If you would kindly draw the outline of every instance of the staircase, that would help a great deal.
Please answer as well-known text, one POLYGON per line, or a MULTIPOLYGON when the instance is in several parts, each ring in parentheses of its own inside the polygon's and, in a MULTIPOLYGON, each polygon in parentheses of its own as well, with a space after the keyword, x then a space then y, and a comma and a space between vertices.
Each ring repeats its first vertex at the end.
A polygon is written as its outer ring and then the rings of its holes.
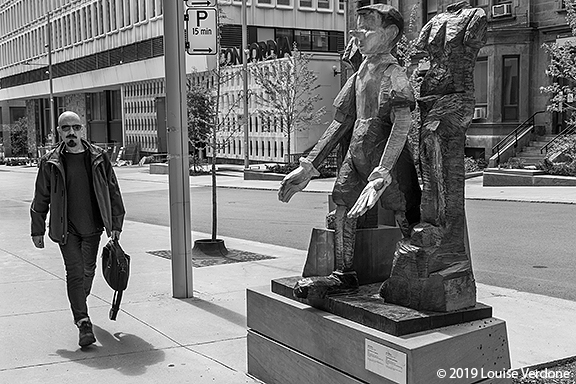
POLYGON ((541 147, 545 145, 555 137, 555 135, 545 135, 543 136, 536 136, 535 140, 531 140, 521 151, 517 153, 516 157, 524 160, 524 165, 536 165, 544 159, 547 153, 541 153, 540 151, 541 147))

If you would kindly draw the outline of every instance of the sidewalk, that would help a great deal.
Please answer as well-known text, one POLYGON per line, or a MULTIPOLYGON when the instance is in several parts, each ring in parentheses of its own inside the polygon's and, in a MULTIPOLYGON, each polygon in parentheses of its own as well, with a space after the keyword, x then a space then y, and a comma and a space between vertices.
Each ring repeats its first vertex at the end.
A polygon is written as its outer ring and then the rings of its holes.
MULTIPOLYGON (((108 314, 112 293, 98 271, 89 303, 98 343, 84 352, 77 347, 77 332, 72 322, 65 291, 63 266, 58 246, 48 241, 45 250, 35 249, 30 243, 28 209, 36 168, 3 167, 0 171, 0 181, 4 194, 0 199, 0 330, 0 382, 47 383, 94 383, 98 382, 133 383, 258 383, 246 374, 246 322, 245 289, 270 285, 270 279, 300 274, 306 251, 224 237, 229 248, 272 256, 276 259, 194 268, 194 299, 172 299, 171 262, 147 252, 170 249, 170 230, 166 227, 127 221, 122 238, 122 245, 132 257, 132 270, 129 284, 116 322, 108 321, 108 314)), ((576 325, 573 320, 576 309, 576 302, 478 284, 478 300, 493 307, 494 316, 506 320, 513 369, 576 355, 576 325)), ((576 203, 576 187, 500 187, 482 188, 481 177, 467 180, 466 198, 576 203)), ((168 175, 149 175, 146 167, 116 167, 122 190, 167 189, 168 175)), ((278 182, 243 180, 239 174, 228 173, 217 178, 219 187, 240 188, 277 189, 278 182)), ((312 181, 306 190, 323 194, 331 190, 333 179, 312 181)), ((197 176, 190 179, 191 187, 210 185, 210 176, 197 176)), ((194 238, 206 238, 208 234, 194 232, 194 238)))

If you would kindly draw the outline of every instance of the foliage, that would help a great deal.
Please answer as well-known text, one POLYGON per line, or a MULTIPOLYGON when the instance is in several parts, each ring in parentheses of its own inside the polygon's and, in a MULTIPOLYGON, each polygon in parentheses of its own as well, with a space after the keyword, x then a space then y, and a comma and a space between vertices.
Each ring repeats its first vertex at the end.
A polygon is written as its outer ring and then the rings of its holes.
POLYGON ((19 156, 28 156, 28 121, 26 117, 23 117, 16 121, 9 129, 10 133, 10 140, 12 152, 12 156, 16 157, 19 156))
POLYGON ((209 89, 200 85, 193 83, 192 79, 187 78, 187 115, 188 137, 192 145, 199 147, 208 141, 214 118, 214 110, 209 89))
POLYGON ((464 159, 465 173, 466 173, 481 171, 488 166, 484 159, 475 159, 471 157, 465 157, 464 159))
MULTIPOLYGON (((560 44, 544 44, 543 47, 550 57, 550 62, 546 71, 547 75, 553 78, 553 83, 540 88, 541 92, 548 94, 551 96, 550 103, 547 107, 548 111, 561 112, 567 112, 568 126, 576 126, 576 117, 574 113, 576 107, 574 102, 576 95, 576 44, 572 42, 567 42, 560 44)), ((566 19, 571 28, 573 36, 576 36, 576 0, 565 0, 566 10, 567 10, 566 19)))
MULTIPOLYGON (((409 76, 409 80, 415 99, 418 99, 420 95, 420 88, 423 78, 419 72, 419 68, 427 66, 430 60, 426 57, 420 59, 415 69, 413 62, 419 53, 416 44, 418 37, 412 39, 408 39, 407 35, 403 34, 397 45, 396 54, 400 64, 404 67, 409 76)), ((420 110, 417 104, 416 108, 411 112, 412 122, 408 137, 408 139, 418 171, 419 155, 419 144, 420 110)), ((410 33, 415 32, 417 25, 418 8, 419 4, 415 4, 411 9, 408 25, 406 29, 406 33, 410 33)))
POLYGON ((554 163, 547 159, 544 159, 538 166, 538 168, 544 171, 549 175, 572 176, 576 176, 576 160, 572 160, 567 162, 554 163))
MULTIPOLYGON (((287 174, 291 172, 299 167, 299 162, 291 162, 286 164, 278 164, 270 166, 266 165, 267 170, 271 172, 282 174, 287 174)), ((317 169, 320 174, 317 178, 330 178, 336 176, 336 170, 329 167, 323 162, 317 169)))
POLYGON ((525 164, 525 160, 521 158, 511 157, 510 157, 507 162, 499 164, 499 168, 508 169, 523 169, 526 167, 525 164))
POLYGON ((252 65, 250 71, 255 83, 262 88, 263 93, 254 92, 253 96, 259 104, 263 106, 258 112, 264 121, 280 123, 280 129, 287 138, 287 154, 290 159, 291 134, 297 130, 302 130, 313 124, 318 124, 321 118, 326 112, 324 106, 316 110, 316 103, 321 100, 321 96, 316 92, 320 86, 317 82, 317 75, 308 66, 311 59, 311 55, 300 52, 295 45, 291 56, 252 65))

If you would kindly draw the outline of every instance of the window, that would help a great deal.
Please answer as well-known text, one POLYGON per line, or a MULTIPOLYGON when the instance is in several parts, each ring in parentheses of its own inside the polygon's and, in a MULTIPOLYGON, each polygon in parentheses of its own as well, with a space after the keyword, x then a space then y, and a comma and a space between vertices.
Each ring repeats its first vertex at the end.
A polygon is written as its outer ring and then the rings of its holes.
POLYGON ((275 38, 276 42, 279 38, 285 37, 288 41, 288 42, 290 49, 293 45, 294 41, 294 30, 290 29, 285 29, 277 28, 275 31, 275 38))
POLYGON ((317 4, 318 9, 330 9, 330 0, 318 0, 318 6, 317 4))
POLYGON ((300 7, 303 8, 312 8, 312 0, 299 0, 300 7))
POLYGON ((315 51, 328 51, 328 33, 323 31, 312 31, 312 49, 315 51))
POLYGON ((338 0, 338 10, 343 12, 345 10, 345 6, 346 6, 345 0, 338 0))
POLYGON ((291 6, 291 0, 277 0, 277 5, 286 6, 291 6))
POLYGON ((473 0, 469 3, 473 6, 478 7, 487 7, 489 4, 489 0, 473 0))
POLYGON ((257 0, 258 4, 260 4, 271 5, 272 3, 272 1, 270 0, 257 0))
POLYGON ((488 100, 487 96, 488 90, 488 62, 486 57, 482 57, 477 60, 474 71, 475 102, 477 107, 487 106, 488 100))
POLYGON ((426 14, 426 18, 425 22, 426 22, 432 19, 436 14, 438 10, 438 7, 437 0, 425 0, 423 1, 424 11, 425 16, 426 14))
POLYGON ((298 30, 294 31, 294 39, 297 46, 299 50, 311 50, 312 48, 311 37, 311 31, 305 31, 298 30))
POLYGON ((519 56, 503 56, 503 75, 502 98, 502 121, 518 121, 519 97, 519 56))

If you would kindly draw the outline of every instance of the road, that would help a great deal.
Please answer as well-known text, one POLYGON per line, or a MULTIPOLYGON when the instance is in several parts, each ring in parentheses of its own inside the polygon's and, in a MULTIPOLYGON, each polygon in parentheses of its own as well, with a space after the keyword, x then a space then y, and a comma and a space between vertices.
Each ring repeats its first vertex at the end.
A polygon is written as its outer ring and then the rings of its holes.
MULTIPOLYGON (((576 279, 575 246, 572 223, 576 213, 576 205, 475 200, 467 200, 466 205, 473 265, 477 281, 481 283, 547 295, 576 301, 576 279)), ((274 191, 231 189, 218 189, 219 215, 218 235, 245 239, 305 250, 308 246, 312 226, 323 227, 327 206, 327 195, 319 193, 301 193, 296 195, 289 204, 279 203, 274 191)), ((151 191, 124 194, 129 215, 126 219, 169 226, 167 191, 151 191)), ((191 190, 193 230, 211 233, 211 188, 199 187, 191 190)))
MULTIPOLYGON (((576 274, 574 230, 573 225, 576 214, 576 205, 561 204, 510 202, 478 200, 467 200, 466 205, 473 265, 477 281, 481 283, 547 295, 576 301, 576 274)), ((324 218, 328 209, 327 195, 323 193, 299 193, 287 204, 278 202, 275 191, 218 188, 219 216, 218 235, 251 240, 305 250, 308 246, 311 228, 324 226, 324 218)), ((168 186, 164 179, 155 182, 123 179, 119 175, 127 211, 126 220, 169 226, 168 186)), ((1 201, 26 215, 33 190, 34 170, 23 172, 0 172, 1 201)), ((207 187, 192 187, 191 192, 193 230, 207 233, 211 232, 211 189, 207 187)), ((148 175, 143 175, 141 180, 149 180, 148 175)))

